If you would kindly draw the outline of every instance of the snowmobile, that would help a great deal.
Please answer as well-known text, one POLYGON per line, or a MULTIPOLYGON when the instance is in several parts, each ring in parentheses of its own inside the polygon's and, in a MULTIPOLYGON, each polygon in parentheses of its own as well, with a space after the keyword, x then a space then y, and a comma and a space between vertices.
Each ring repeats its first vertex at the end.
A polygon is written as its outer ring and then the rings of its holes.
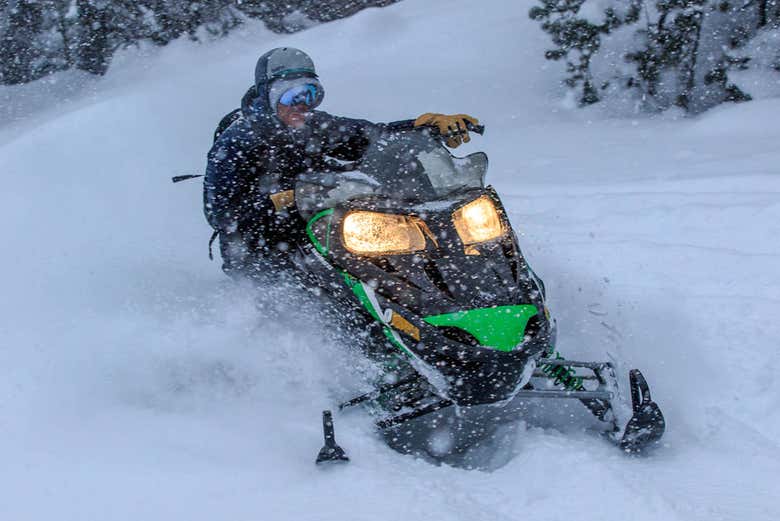
MULTIPOLYGON (((382 375, 370 392, 339 404, 339 410, 367 404, 378 428, 398 450, 408 449, 408 426, 421 419, 441 426, 442 413, 455 411, 455 416, 478 406, 505 406, 518 399, 579 400, 606 428, 607 436, 625 452, 639 453, 657 444, 665 429, 665 420, 640 370, 630 370, 631 417, 620 417, 618 382, 612 362, 583 362, 563 359, 556 351, 556 325, 547 306, 544 283, 528 265, 497 192, 485 184, 488 156, 481 151, 461 158, 451 155, 434 128, 387 131, 375 137, 359 164, 334 164, 325 171, 299 175, 294 190, 270 196, 277 208, 293 208, 305 221, 305 236, 290 251, 293 264, 306 281, 367 320, 376 331, 365 353, 382 367, 382 375)), ((347 460, 345 452, 335 443, 331 411, 323 411, 325 445, 317 457, 317 463, 347 460)), ((482 134, 484 127, 473 126, 468 130, 482 134)), ((469 435, 480 429, 471 424, 469 435)))

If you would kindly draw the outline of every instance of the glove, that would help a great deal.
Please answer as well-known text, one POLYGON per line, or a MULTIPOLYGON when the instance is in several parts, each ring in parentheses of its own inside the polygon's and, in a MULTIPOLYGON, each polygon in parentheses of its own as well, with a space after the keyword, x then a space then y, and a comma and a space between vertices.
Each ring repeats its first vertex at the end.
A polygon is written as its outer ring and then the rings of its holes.
POLYGON ((417 118, 414 123, 414 127, 425 126, 432 126, 437 127, 441 135, 447 138, 446 143, 448 147, 455 148, 462 144, 471 140, 466 129, 467 122, 475 125, 479 124, 477 119, 465 114, 448 115, 433 113, 425 113, 417 118))

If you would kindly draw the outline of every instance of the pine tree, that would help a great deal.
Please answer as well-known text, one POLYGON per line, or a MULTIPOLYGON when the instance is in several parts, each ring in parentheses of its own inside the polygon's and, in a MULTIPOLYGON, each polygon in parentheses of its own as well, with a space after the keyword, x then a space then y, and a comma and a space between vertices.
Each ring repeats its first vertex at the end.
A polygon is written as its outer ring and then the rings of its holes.
POLYGON ((398 0, 332 0, 325 2, 310 0, 0 0, 0 84, 13 84, 29 82, 56 71, 75 67, 96 75, 105 74, 116 50, 146 41, 162 46, 177 38, 185 36, 193 40, 223 36, 249 18, 261 18, 273 31, 286 32, 301 30, 313 24, 347 16, 367 7, 388 5, 398 0), (302 24, 288 18, 292 13, 300 13, 306 23, 302 24))
POLYGON ((75 13, 75 0, 62 0, 50 2, 54 20, 54 30, 58 35, 61 51, 60 56, 63 63, 63 69, 69 69, 75 65, 74 51, 76 19, 72 13, 75 13))
POLYGON ((530 10, 531 17, 542 22, 542 29, 549 33, 556 47, 546 52, 547 58, 555 60, 567 58, 566 84, 578 93, 582 105, 594 102, 604 95, 636 97, 646 109, 660 110, 676 105, 690 113, 700 112, 725 101, 746 101, 752 98, 731 79, 732 73, 750 67, 751 55, 745 49, 762 28, 777 26, 780 15, 780 0, 604 0, 539 0, 543 5, 530 10))
POLYGON ((566 59, 567 76, 564 83, 578 92, 580 104, 587 105, 599 101, 599 93, 591 71, 591 60, 600 49, 603 37, 622 25, 635 22, 639 18, 641 0, 617 0, 615 5, 622 4, 622 9, 616 9, 614 5, 606 9, 598 21, 590 20, 580 15, 581 8, 589 0, 540 0, 543 5, 534 7, 528 12, 531 18, 541 22, 543 30, 550 34, 553 43, 556 47, 546 51, 545 58, 552 60, 566 59))
POLYGON ((654 47, 653 53, 657 54, 657 62, 664 68, 677 70, 675 104, 686 110, 690 108, 691 97, 696 83, 696 73, 699 57, 699 48, 701 44, 701 35, 706 0, 662 0, 656 4, 660 14, 659 18, 658 31, 653 35, 653 39, 648 39, 648 45, 654 47))
POLYGON ((755 7, 757 12, 757 20, 756 25, 758 29, 770 26, 776 27, 780 21, 780 0, 750 0, 742 6, 746 9, 751 7, 755 7))
POLYGON ((36 78, 44 76, 60 70, 68 69, 74 65, 72 48, 75 37, 75 10, 71 15, 72 0, 38 0, 42 10, 42 23, 40 29, 34 38, 29 38, 28 46, 35 47, 39 56, 34 69, 34 74, 36 78))
POLYGON ((109 19, 106 7, 101 0, 77 0, 79 32, 78 37, 78 67, 82 70, 98 75, 104 75, 110 62, 112 51, 109 39, 110 32, 108 23, 109 19))
POLYGON ((577 14, 585 0, 542 0, 542 6, 534 6, 529 13, 530 18, 542 22, 542 29, 550 35, 555 48, 546 51, 545 58, 552 60, 566 59, 567 76, 564 83, 579 93, 579 100, 581 104, 586 105, 600 101, 590 73, 590 60, 593 54, 599 50, 601 28, 582 18, 578 18, 577 14))
POLYGON ((637 35, 644 43, 641 50, 626 55, 627 60, 636 64, 636 79, 633 84, 650 105, 662 109, 675 104, 689 112, 699 112, 724 101, 745 101, 751 98, 728 79, 729 71, 746 67, 748 58, 741 56, 735 51, 751 37, 751 30, 746 26, 743 7, 721 0, 664 0, 655 4, 656 11, 649 14, 646 28, 638 30, 637 35))
POLYGON ((36 68, 39 64, 35 62, 40 58, 40 49, 31 43, 39 34, 43 26, 43 12, 39 3, 32 0, 10 0, 6 5, 3 11, 3 18, 7 21, 0 42, 0 80, 6 84, 16 84, 28 82, 37 79, 36 68))
POLYGON ((198 39, 197 32, 202 27, 209 34, 216 37, 223 36, 242 22, 234 0, 220 0, 216 1, 200 0, 152 0, 147 6, 155 21, 155 27, 150 36, 154 42, 163 45, 181 36, 185 35, 194 40, 198 39))

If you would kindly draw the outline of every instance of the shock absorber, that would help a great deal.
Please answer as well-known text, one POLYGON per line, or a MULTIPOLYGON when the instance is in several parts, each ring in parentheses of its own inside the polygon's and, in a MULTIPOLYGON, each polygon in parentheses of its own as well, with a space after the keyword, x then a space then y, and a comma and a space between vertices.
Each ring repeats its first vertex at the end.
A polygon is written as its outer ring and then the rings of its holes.
MULTIPOLYGON (((562 385, 566 390, 573 391, 582 391, 587 390, 583 384, 583 378, 577 375, 574 369, 570 366, 554 364, 546 364, 541 367, 542 372, 547 376, 554 379, 554 385, 562 385)), ((611 413, 612 407, 610 402, 600 399, 579 399, 599 420, 607 422, 613 421, 614 417, 611 413)), ((566 361, 560 354, 553 350, 549 352, 548 358, 556 360, 566 361)), ((602 380, 598 372, 596 372, 597 379, 602 380)), ((617 425, 615 424, 613 429, 617 430, 617 425)))
MULTIPOLYGON (((551 378, 554 378, 554 385, 562 385, 566 390, 573 391, 578 391, 585 390, 582 377, 578 376, 573 368, 569 366, 553 364, 545 364, 541 369, 544 374, 551 378)), ((556 360, 566 360, 558 353, 553 351, 550 357, 556 360)))

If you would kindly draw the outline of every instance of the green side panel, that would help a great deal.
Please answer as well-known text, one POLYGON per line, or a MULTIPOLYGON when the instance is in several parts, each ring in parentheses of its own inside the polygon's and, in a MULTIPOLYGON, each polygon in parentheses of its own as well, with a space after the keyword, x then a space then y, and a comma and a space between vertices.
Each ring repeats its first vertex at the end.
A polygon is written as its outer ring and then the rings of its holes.
POLYGON ((403 352, 409 356, 413 356, 408 350, 405 345, 397 340, 389 327, 384 327, 383 331, 385 336, 389 341, 403 352))
POLYGON ((342 272, 346 283, 350 288, 363 306, 375 320, 382 322, 374 307, 367 296, 363 287, 358 279, 350 275, 346 272, 342 272))
MULTIPOLYGON (((352 291, 358 299, 361 304, 369 313, 374 319, 382 323, 382 321, 370 300, 366 294, 365 290, 359 280, 344 271, 342 274, 347 285, 352 291)), ((389 327, 385 326, 383 332, 386 338, 394 345, 407 355, 412 356, 405 345, 397 340, 389 327)))
POLYGON ((306 232, 312 243, 319 253, 325 256, 329 255, 329 247, 331 231, 331 226, 332 214, 334 213, 334 209, 326 209, 314 215, 308 222, 306 226, 306 232), (322 245, 318 238, 314 234, 312 228, 313 224, 322 218, 327 216, 329 217, 325 241, 326 241, 325 245, 322 245))
POLYGON ((484 346, 507 352, 512 350, 522 341, 528 321, 539 312, 535 305, 514 305, 512 306, 501 306, 490 308, 482 308, 426 317, 424 321, 435 326, 446 326, 459 328, 471 334, 484 346))

